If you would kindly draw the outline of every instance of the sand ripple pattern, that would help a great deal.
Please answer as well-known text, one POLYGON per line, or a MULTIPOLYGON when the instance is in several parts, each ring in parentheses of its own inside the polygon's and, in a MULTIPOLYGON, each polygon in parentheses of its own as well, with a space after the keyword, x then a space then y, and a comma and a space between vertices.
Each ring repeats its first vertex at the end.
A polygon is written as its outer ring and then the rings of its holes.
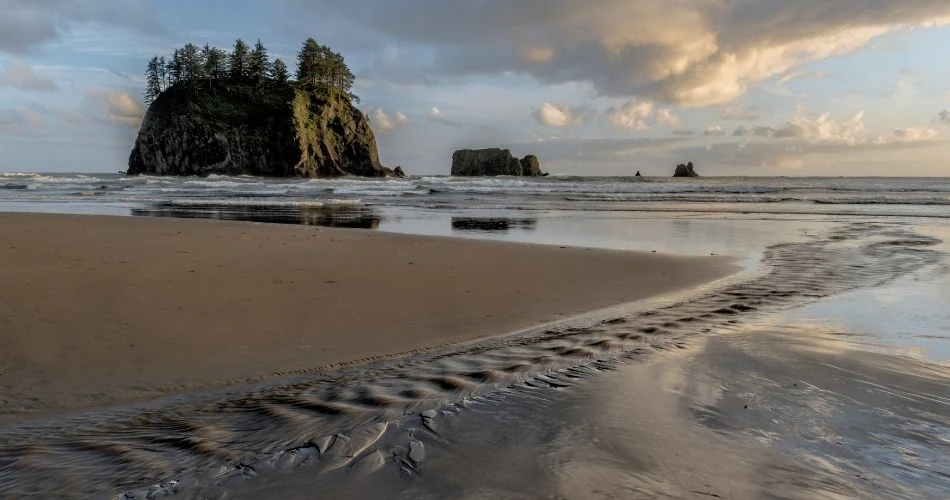
POLYGON ((860 287, 874 286, 937 262, 942 255, 928 247, 940 242, 895 225, 860 223, 844 225, 809 242, 774 245, 765 252, 762 274, 692 299, 649 311, 611 309, 609 314, 495 339, 332 372, 290 375, 280 381, 167 398, 136 406, 94 412, 52 420, 23 423, 0 429, 0 497, 43 496, 142 498, 218 498, 232 495, 258 476, 305 468, 310 473, 367 475, 390 466, 410 478, 424 467, 426 453, 422 441, 413 436, 409 422, 437 437, 440 417, 464 409, 466 400, 489 397, 514 387, 560 391, 582 378, 656 352, 684 347, 690 337, 733 325, 755 314, 788 308, 860 287))

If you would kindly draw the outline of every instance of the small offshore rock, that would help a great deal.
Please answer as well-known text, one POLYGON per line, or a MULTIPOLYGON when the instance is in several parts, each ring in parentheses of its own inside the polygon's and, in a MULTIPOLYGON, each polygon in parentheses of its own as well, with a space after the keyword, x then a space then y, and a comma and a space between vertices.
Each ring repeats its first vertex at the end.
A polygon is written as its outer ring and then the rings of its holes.
POLYGON ((695 170, 692 162, 688 162, 687 164, 678 164, 674 173, 674 177, 696 178, 700 177, 698 173, 695 170))

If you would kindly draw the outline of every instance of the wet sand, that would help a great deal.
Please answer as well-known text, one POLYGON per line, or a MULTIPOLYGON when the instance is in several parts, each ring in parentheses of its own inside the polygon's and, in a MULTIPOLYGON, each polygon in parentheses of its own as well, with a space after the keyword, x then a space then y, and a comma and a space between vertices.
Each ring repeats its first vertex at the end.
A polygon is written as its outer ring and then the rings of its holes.
MULTIPOLYGON (((890 352, 868 352, 853 343, 872 332, 847 322, 850 312, 817 307, 842 299, 861 300, 867 290, 906 289, 905 279, 919 277, 939 288, 947 268, 940 240, 896 224, 844 224, 799 242, 773 245, 764 252, 761 270, 668 300, 624 305, 502 337, 494 337, 374 363, 183 394, 49 419, 31 419, 0 426, 0 496, 72 496, 138 498, 175 494, 182 498, 304 498, 313 491, 340 498, 533 498, 542 497, 589 498, 942 498, 947 496, 948 368, 890 352)), ((939 329, 939 320, 928 315, 920 328, 939 329)))
POLYGON ((521 386, 443 409, 432 417, 409 418, 394 434, 410 437, 424 453, 414 464, 412 480, 394 473, 374 475, 372 481, 354 480, 373 465, 368 459, 354 467, 349 478, 324 472, 315 460, 307 474, 262 476, 250 479, 234 498, 257 498, 264 494, 306 499, 305 491, 318 491, 335 498, 709 498, 760 499, 867 498, 908 499, 945 498, 950 492, 947 433, 950 428, 946 390, 950 369, 912 359, 856 349, 831 329, 791 327, 759 323, 692 340, 690 348, 614 364, 572 379, 563 376, 558 390, 521 386))
POLYGON ((501 334, 607 306, 693 287, 737 271, 730 259, 673 257, 653 254, 407 236, 338 229, 276 226, 236 222, 58 215, 0 214, 0 419, 0 424, 54 411, 96 407, 179 392, 334 368, 501 334))

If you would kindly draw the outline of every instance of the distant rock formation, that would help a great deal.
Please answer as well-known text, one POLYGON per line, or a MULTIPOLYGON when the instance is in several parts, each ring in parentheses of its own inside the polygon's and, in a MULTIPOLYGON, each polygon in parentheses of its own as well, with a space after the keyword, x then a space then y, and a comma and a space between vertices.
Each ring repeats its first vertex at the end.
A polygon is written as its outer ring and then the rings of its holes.
POLYGON ((320 96, 287 84, 261 88, 252 85, 224 82, 206 82, 201 86, 177 85, 165 90, 149 106, 129 160, 128 174, 203 176, 211 174, 317 178, 350 175, 369 177, 403 177, 402 169, 394 170, 380 165, 374 134, 367 118, 346 96, 320 96))
POLYGON ((640 177, 642 176, 640 171, 638 170, 635 175, 635 177, 640 177))
POLYGON ((540 168, 540 164, 536 155, 528 155, 519 161, 522 167, 522 176, 530 176, 534 177, 543 175, 540 168))
POLYGON ((698 173, 695 172, 694 167, 692 162, 685 164, 681 164, 677 165, 674 175, 674 177, 689 177, 693 178, 700 177, 698 173))
POLYGON ((520 160, 512 156, 509 150, 495 148, 474 150, 469 149, 454 151, 451 176, 528 176, 535 177, 544 175, 541 171, 538 158, 533 155, 529 155, 520 160))

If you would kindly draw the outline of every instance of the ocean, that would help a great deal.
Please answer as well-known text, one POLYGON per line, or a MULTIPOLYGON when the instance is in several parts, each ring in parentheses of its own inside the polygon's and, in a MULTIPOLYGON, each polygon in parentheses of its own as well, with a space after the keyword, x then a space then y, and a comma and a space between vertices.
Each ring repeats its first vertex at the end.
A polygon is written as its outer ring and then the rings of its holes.
POLYGON ((100 174, 0 174, 0 211, 223 219, 677 254, 735 256, 744 270, 729 280, 673 297, 624 305, 511 335, 359 367, 165 399, 131 406, 0 428, 0 496, 108 494, 123 498, 305 497, 314 490, 335 498, 817 498, 941 498, 950 492, 950 178, 610 178, 555 176, 540 179, 420 177, 401 179, 274 180, 247 177, 163 178, 100 174), (436 381, 439 391, 418 391, 436 381))

